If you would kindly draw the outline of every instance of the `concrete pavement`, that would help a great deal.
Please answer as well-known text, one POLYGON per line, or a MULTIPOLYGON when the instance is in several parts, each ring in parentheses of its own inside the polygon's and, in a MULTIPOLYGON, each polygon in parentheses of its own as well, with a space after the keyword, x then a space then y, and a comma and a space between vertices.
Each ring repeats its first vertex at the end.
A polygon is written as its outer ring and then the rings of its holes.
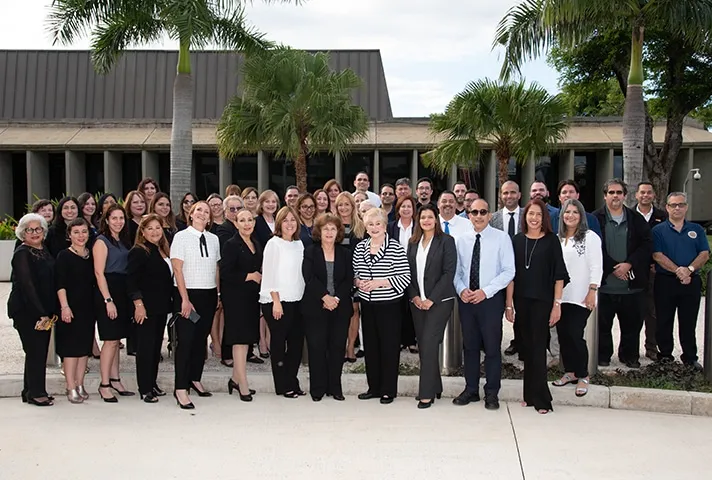
POLYGON ((293 400, 259 392, 249 404, 221 393, 206 399, 195 397, 196 411, 179 411, 171 397, 163 397, 157 405, 146 405, 136 398, 105 405, 94 393, 86 404, 72 405, 61 397, 55 406, 46 409, 24 405, 17 398, 0 399, 0 477, 4 479, 160 479, 187 478, 332 479, 378 479, 465 478, 548 480, 625 479, 672 478, 679 480, 703 478, 711 442, 712 419, 578 407, 557 407, 552 414, 540 415, 515 403, 503 403, 500 411, 486 411, 481 403, 457 408, 445 399, 427 410, 418 410, 413 398, 398 398, 391 406, 349 397, 343 403, 327 398, 315 404, 308 396, 293 400))

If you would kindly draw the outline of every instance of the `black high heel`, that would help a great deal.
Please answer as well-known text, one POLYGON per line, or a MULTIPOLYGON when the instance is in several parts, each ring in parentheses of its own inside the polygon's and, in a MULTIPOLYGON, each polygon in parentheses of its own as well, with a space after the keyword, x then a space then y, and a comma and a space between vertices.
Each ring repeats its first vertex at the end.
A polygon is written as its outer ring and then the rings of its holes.
POLYGON ((174 390, 173 395, 176 400, 178 406, 182 409, 186 410, 195 409, 194 403, 190 402, 187 404, 182 404, 178 398, 177 395, 176 390, 175 392, 174 390))
POLYGON ((110 378, 110 382, 109 387, 110 388, 117 392, 120 396, 134 396, 135 392, 125 390, 121 391, 114 387, 113 387, 112 383, 120 383, 122 379, 118 378, 110 378))
POLYGON ((292 398, 290 399, 298 398, 299 395, 294 391, 292 391, 290 392, 285 393, 282 395, 286 398, 292 398))
POLYGON ((21 394, 22 403, 28 403, 27 394, 27 392, 26 391, 22 391, 21 394))
MULTIPOLYGON (((212 397, 213 393, 206 391, 202 391, 198 389, 195 385, 195 382, 191 382, 192 388, 198 395, 200 397, 212 397)), ((190 388, 187 388, 188 392, 190 392, 190 388)))
POLYGON ((157 403, 159 400, 157 395, 153 391, 145 395, 141 394, 140 395, 140 399, 144 401, 146 403, 157 403))
POLYGON ((103 401, 107 403, 117 403, 118 399, 114 396, 108 397, 108 398, 103 396, 101 392, 102 387, 103 388, 110 388, 108 389, 114 388, 109 384, 100 384, 98 391, 99 394, 103 401))
POLYGON ((237 390, 240 400, 246 402, 251 402, 253 399, 252 395, 256 391, 250 389, 248 394, 244 395, 240 392, 239 385, 235 382, 231 378, 228 383, 228 387, 229 395, 232 395, 233 390, 237 390))
MULTIPOLYGON (((441 399, 442 395, 442 393, 437 393, 436 395, 436 399, 441 399)), ((420 396, 416 396, 415 399, 416 401, 420 401, 420 396)))
POLYGON ((27 397, 27 403, 33 405, 42 407, 54 405, 52 400, 48 399, 43 401, 39 401, 36 399, 29 397, 27 397))
POLYGON ((153 387, 153 394, 158 397, 165 396, 166 394, 166 392, 156 385, 156 386, 153 387))

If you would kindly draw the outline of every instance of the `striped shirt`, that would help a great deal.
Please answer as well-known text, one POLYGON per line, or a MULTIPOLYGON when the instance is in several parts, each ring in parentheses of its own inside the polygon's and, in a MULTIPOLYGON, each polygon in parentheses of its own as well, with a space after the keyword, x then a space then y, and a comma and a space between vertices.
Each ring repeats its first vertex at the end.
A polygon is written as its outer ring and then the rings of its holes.
POLYGON ((383 245, 373 257, 370 252, 371 238, 367 238, 358 243, 353 253, 353 267, 355 277, 361 280, 389 279, 391 288, 381 288, 368 292, 359 289, 358 295, 362 301, 377 302, 394 301, 402 297, 411 280, 410 270, 405 250, 397 240, 386 235, 383 245))

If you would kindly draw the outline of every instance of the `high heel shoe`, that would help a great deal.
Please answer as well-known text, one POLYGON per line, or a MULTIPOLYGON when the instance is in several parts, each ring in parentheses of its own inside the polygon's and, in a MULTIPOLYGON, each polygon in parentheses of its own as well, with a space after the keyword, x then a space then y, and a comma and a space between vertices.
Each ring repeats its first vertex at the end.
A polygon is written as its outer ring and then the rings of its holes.
POLYGON ((160 388, 161 387, 155 386, 153 388, 153 394, 158 397, 165 396, 166 394, 167 393, 160 388))
MULTIPOLYGON (((437 392, 436 397, 438 400, 441 399, 442 395, 442 393, 438 393, 437 392)), ((420 396, 416 396, 415 399, 416 401, 420 401, 420 396)))
MULTIPOLYGON (((198 395, 200 397, 211 397, 213 393, 206 391, 202 391, 197 388, 195 382, 191 382, 192 388, 198 395)), ((190 388, 187 388, 188 392, 190 392, 190 388)))
POLYGON ((46 400, 40 401, 34 398, 32 398, 28 396, 27 399, 28 404, 29 404, 42 407, 54 405, 52 400, 48 399, 46 400))
POLYGON ((79 385, 77 388, 77 391, 85 401, 89 399, 89 395, 84 386, 83 385, 79 385))
POLYGON ((237 383, 230 379, 228 383, 228 390, 230 395, 232 396, 233 390, 237 390, 240 400, 246 402, 251 402, 253 399, 252 395, 255 391, 250 389, 248 394, 244 395, 241 392, 237 383))
POLYGON ((66 390, 66 393, 67 399, 70 403, 74 404, 78 404, 83 403, 84 400, 82 396, 81 396, 76 388, 72 389, 70 389, 66 390))
POLYGON ((154 391, 152 391, 146 395, 140 394, 140 399, 144 401, 146 403, 157 403, 158 401, 159 400, 154 391))
POLYGON ((22 403, 28 403, 27 393, 26 391, 22 391, 21 394, 22 403))
POLYGON ((173 395, 176 400, 178 406, 182 409, 186 410, 195 409, 194 403, 190 402, 187 404, 182 404, 178 398, 177 395, 176 390, 175 392, 174 390, 173 395))
POLYGON ((99 394, 103 401, 107 403, 117 403, 118 399, 114 396, 108 397, 108 398, 103 396, 101 392, 102 387, 103 388, 107 388, 109 389, 114 388, 109 384, 100 384, 98 391, 99 394))
POLYGON ((118 378, 110 378, 110 388, 117 392, 120 396, 134 396, 135 392, 124 390, 123 391, 119 390, 111 385, 114 383, 120 383, 122 379, 118 378))

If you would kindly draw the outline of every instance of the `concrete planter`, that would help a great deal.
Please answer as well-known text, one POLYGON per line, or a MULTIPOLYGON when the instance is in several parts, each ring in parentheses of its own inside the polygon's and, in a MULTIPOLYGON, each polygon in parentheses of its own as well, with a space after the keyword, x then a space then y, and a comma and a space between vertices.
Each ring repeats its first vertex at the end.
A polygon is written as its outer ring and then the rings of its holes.
POLYGON ((0 282, 6 282, 10 281, 11 269, 11 262, 15 246, 16 240, 0 240, 0 282))

